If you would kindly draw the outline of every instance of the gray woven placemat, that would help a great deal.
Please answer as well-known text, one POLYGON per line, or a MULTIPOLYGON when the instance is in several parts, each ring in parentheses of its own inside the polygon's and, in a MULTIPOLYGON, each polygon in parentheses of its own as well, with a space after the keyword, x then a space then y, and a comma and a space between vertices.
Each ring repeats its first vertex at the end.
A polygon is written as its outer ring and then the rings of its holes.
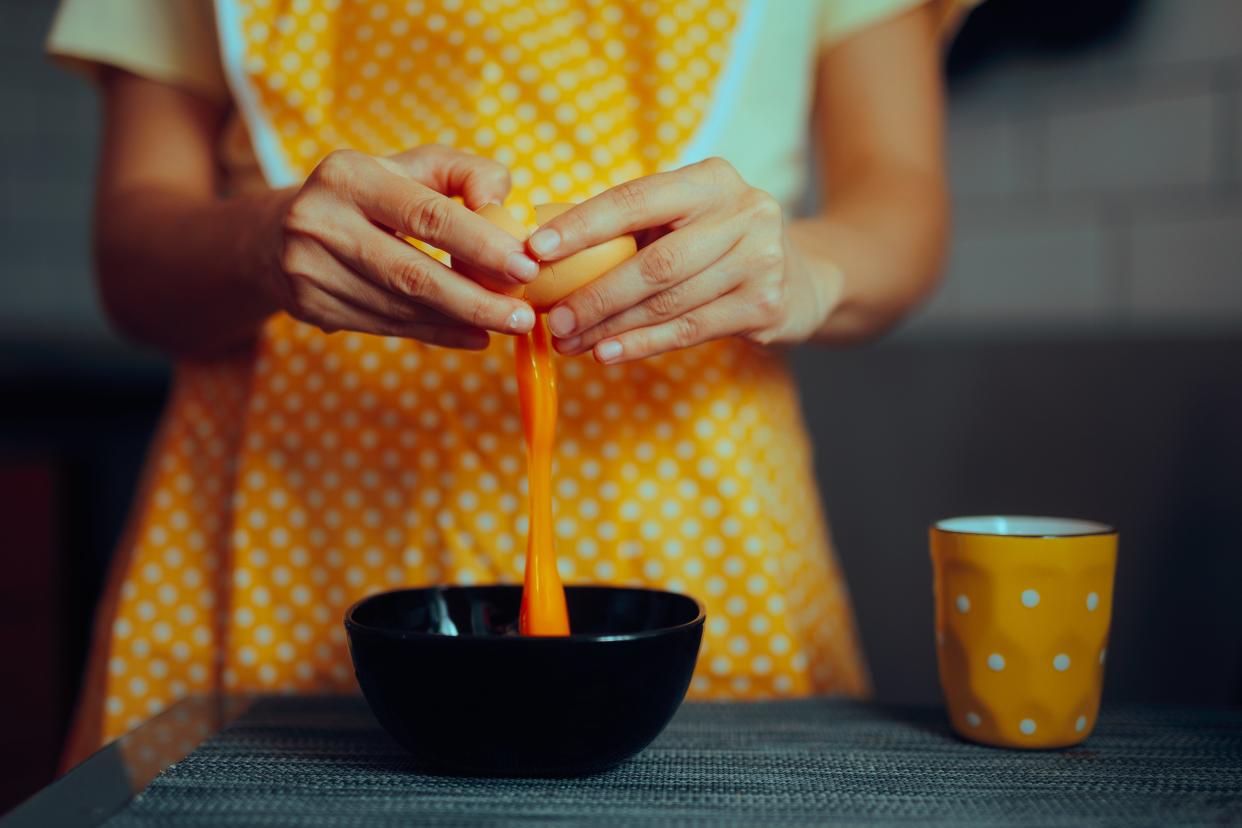
POLYGON ((1044 825, 1242 823, 1242 712, 1163 708, 1129 708, 1106 711, 1090 741, 1076 749, 1058 752, 1005 751, 970 745, 951 736, 940 712, 827 700, 748 704, 686 704, 655 744, 631 761, 600 776, 573 780, 473 779, 425 776, 412 771, 402 751, 380 730, 359 698, 287 698, 264 700, 184 760, 168 769, 108 825, 253 825, 348 826, 565 822, 569 824, 721 824, 1031 823, 1044 825))

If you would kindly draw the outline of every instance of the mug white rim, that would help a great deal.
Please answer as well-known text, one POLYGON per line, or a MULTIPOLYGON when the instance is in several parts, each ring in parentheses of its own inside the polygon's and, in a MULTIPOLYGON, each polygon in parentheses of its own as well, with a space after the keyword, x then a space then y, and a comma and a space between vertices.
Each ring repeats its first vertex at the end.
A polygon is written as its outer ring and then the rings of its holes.
POLYGON ((1051 538, 1078 537, 1115 534, 1115 528, 1100 522, 1082 519, 1041 516, 1011 515, 977 515, 947 518, 936 521, 933 526, 936 530, 948 533, 1013 537, 1051 538))

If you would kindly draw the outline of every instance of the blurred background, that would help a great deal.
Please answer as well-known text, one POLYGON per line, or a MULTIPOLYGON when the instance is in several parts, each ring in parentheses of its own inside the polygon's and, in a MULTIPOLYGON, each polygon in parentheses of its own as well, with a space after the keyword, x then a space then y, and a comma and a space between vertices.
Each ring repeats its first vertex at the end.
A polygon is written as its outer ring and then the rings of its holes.
MULTIPOLYGON (((989 0, 967 20, 947 57, 951 94, 950 154, 956 213, 954 246, 945 282, 937 297, 899 332, 879 343, 851 351, 804 350, 795 355, 830 520, 853 593, 880 700, 937 703, 926 526, 939 516, 1002 512, 1074 516, 1112 522, 1123 532, 1106 693, 1107 700, 1242 705, 1242 182, 1242 4, 1236 0, 989 0)), ((0 0, 0 385, 0 644, 7 666, 0 690, 0 728, 5 734, 0 812, 51 777, 73 703, 98 591, 166 391, 167 363, 119 341, 108 329, 93 294, 89 245, 91 190, 99 124, 96 98, 87 84, 48 65, 41 48, 56 4, 50 0, 0 0)))

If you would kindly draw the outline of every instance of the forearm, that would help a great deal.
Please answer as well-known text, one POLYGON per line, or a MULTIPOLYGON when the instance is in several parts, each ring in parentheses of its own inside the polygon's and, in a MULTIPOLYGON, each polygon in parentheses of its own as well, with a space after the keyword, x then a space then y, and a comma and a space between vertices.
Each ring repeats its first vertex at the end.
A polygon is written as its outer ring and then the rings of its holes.
POLYGON ((948 223, 947 193, 943 177, 936 173, 885 168, 858 172, 839 186, 820 215, 791 223, 788 234, 796 266, 804 268, 826 317, 811 339, 828 344, 848 344, 875 337, 893 326, 932 290, 938 278, 943 260, 948 223))
POLYGON ((277 310, 275 295, 270 287, 279 236, 279 223, 291 191, 272 191, 227 199, 194 197, 153 184, 139 184, 102 194, 97 210, 95 234, 96 266, 102 300, 113 322, 130 338, 175 354, 205 355, 224 351, 250 341, 265 318, 277 310))

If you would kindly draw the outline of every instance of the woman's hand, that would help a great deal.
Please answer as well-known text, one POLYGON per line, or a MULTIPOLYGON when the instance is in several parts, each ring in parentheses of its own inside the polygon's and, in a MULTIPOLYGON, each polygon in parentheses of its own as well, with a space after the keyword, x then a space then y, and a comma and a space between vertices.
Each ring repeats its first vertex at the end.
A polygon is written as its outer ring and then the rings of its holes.
POLYGON ((535 316, 527 304, 486 287, 440 263, 398 236, 420 240, 468 263, 470 272, 502 287, 525 283, 537 276, 538 264, 526 254, 522 244, 472 211, 489 201, 502 201, 511 187, 507 170, 497 162, 431 144, 384 159, 352 151, 336 151, 324 159, 289 200, 279 219, 280 248, 270 282, 277 304, 294 317, 330 332, 343 329, 383 335, 406 337, 448 347, 479 349, 488 346, 488 331, 524 333, 532 328, 535 316))
POLYGON ((596 359, 609 364, 638 359, 734 335, 762 345, 797 343, 813 335, 831 310, 831 284, 817 283, 788 243, 780 206, 769 194, 749 186, 728 162, 714 158, 673 171, 623 183, 573 208, 540 228, 527 243, 541 260, 555 260, 625 233, 637 233, 641 248, 636 256, 566 298, 549 312, 549 324, 561 353, 572 355, 593 349, 596 359))

